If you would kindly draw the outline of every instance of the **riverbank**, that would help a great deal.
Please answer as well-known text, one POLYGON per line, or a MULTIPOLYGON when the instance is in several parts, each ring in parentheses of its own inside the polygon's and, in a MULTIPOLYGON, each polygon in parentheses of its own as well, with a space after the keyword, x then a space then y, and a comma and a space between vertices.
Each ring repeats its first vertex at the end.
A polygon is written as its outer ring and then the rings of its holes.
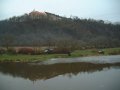
POLYGON ((81 50, 77 50, 71 53, 71 56, 69 56, 66 54, 52 54, 38 55, 30 55, 16 54, 6 54, 0 55, 0 62, 36 62, 43 61, 54 58, 69 58, 78 57, 93 56, 98 56, 105 55, 103 56, 110 55, 120 55, 120 48, 106 48, 108 49, 103 49, 101 50, 105 52, 101 54, 97 52, 99 51, 99 49, 95 49, 81 50))

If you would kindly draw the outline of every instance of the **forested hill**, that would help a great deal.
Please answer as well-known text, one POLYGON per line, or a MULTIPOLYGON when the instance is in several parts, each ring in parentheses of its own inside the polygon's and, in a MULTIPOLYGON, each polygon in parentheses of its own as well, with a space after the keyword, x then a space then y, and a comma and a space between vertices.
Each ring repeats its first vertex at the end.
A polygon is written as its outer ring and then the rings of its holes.
POLYGON ((59 16, 51 13, 45 12, 44 12, 33 11, 28 14, 25 14, 21 16, 14 17, 4 20, 0 21, 0 45, 6 46, 4 45, 25 46, 31 46, 48 45, 54 45, 64 43, 65 45, 69 43, 69 44, 73 43, 81 47, 102 47, 100 48, 107 47, 119 47, 120 45, 120 25, 117 24, 117 25, 109 23, 106 23, 102 20, 85 19, 81 19, 77 17, 73 17, 69 18, 59 16))

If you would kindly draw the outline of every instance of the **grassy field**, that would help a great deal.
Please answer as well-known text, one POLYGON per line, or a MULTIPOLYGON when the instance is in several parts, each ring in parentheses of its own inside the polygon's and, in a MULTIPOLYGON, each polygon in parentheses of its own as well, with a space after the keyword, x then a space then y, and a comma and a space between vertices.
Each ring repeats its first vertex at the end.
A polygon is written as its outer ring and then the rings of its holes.
POLYGON ((100 54, 98 53, 99 49, 95 49, 81 50, 77 50, 71 53, 71 56, 69 56, 66 54, 52 54, 38 55, 28 55, 16 54, 18 55, 10 54, 6 54, 0 55, 0 62, 33 62, 37 61, 35 62, 40 61, 47 60, 53 58, 65 58, 76 57, 91 56, 107 55, 116 55, 120 54, 120 48, 109 48, 105 49, 101 49, 104 51, 104 54, 100 54))
POLYGON ((91 56, 104 55, 119 55, 120 53, 120 48, 107 48, 105 49, 95 49, 81 50, 76 50, 76 51, 72 53, 73 57, 86 56, 91 56), (104 51, 104 54, 100 54, 97 52, 101 50, 104 51))

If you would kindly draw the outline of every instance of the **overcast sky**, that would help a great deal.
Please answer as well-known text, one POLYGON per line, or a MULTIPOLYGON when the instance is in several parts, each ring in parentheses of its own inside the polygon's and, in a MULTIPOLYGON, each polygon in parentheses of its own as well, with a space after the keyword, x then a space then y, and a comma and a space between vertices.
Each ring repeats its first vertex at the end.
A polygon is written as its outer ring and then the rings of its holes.
POLYGON ((8 18, 12 16, 16 16, 31 12, 34 9, 40 11, 45 11, 50 12, 56 14, 58 14, 62 16, 70 17, 70 15, 77 16, 80 18, 89 18, 98 19, 107 20, 113 22, 120 22, 120 0, 0 0, 0 20, 8 18))

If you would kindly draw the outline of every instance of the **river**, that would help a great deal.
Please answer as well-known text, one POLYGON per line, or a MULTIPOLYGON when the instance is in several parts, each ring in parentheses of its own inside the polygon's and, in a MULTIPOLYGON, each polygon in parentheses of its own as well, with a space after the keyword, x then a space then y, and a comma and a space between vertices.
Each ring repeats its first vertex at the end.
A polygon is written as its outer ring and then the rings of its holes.
POLYGON ((114 56, 97 56, 78 58, 70 58, 64 59, 66 58, 51 59, 47 61, 34 63, 0 63, 0 90, 120 90, 120 55, 116 55, 114 56))

